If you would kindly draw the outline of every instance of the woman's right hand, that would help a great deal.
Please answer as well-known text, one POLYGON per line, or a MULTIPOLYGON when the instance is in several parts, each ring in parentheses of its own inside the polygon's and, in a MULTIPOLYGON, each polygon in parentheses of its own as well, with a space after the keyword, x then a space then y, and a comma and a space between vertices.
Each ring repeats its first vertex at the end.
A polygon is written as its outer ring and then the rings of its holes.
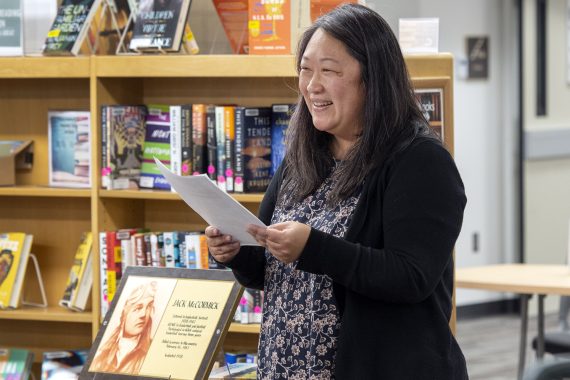
POLYGON ((240 249, 240 242, 235 240, 229 235, 223 235, 218 228, 212 226, 208 226, 205 231, 209 251, 215 260, 222 263, 226 263, 232 260, 236 256, 240 249))

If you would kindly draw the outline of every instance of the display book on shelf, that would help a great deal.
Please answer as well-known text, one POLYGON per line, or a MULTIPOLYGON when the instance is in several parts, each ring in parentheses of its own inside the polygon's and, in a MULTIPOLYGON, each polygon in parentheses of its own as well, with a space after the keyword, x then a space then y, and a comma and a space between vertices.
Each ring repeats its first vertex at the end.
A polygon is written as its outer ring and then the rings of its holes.
MULTIPOLYGON (((3 82, 0 91, 8 93, 25 89, 34 99, 34 105, 46 112, 30 125, 36 134, 43 134, 46 139, 37 141, 36 158, 47 162, 47 110, 52 109, 90 109, 92 117, 92 131, 96 130, 99 120, 98 110, 104 104, 139 104, 160 102, 174 104, 197 103, 207 98, 209 102, 221 104, 239 102, 246 106, 274 104, 295 101, 297 95, 293 89, 296 76, 293 57, 215 56, 155 56, 127 57, 101 57, 29 61, 24 58, 4 60, 0 72, 0 78, 11 78, 9 82, 3 82), (26 80, 38 77, 46 78, 38 84, 26 80), (215 91, 224 83, 224 92, 215 91), (58 92, 63 83, 68 88, 58 92), (235 68, 230 74, 226 67, 235 68), (14 71, 21 74, 13 78, 14 71)), ((204 228, 203 222, 181 205, 176 194, 161 192, 106 191, 93 187, 89 190, 52 189, 39 186, 48 184, 47 169, 36 165, 31 176, 19 176, 20 183, 31 187, 0 188, 0 227, 4 230, 14 222, 5 215, 13 203, 29 211, 39 205, 31 214, 38 214, 27 227, 39 244, 37 250, 50 265, 43 267, 49 294, 56 294, 58 299, 50 298, 50 305, 57 304, 67 276, 57 276, 71 262, 76 244, 63 239, 57 241, 54 248, 68 253, 66 257, 54 254, 50 237, 62 230, 77 237, 90 227, 95 237, 101 231, 115 230, 143 222, 146 227, 157 230, 195 228, 204 228)), ((70 349, 89 345, 102 319, 98 297, 92 296, 93 312, 67 314, 62 308, 49 308, 40 314, 26 309, 15 312, 0 312, 0 325, 17 332, 19 346, 32 348, 37 356, 50 349, 70 349), (58 347, 52 347, 55 339, 73 329, 77 332, 58 347), (40 336, 30 332, 29 324, 41 331, 40 336)), ((451 55, 441 55, 405 58, 416 88, 442 89, 444 110, 445 143, 453 151, 452 60, 451 55)), ((256 346, 259 327, 255 325, 232 325, 226 339, 226 347, 238 349, 256 346)), ((0 133, 10 139, 21 139, 27 135, 15 131, 24 122, 17 120, 14 125, 0 125, 0 133)), ((244 194, 234 196, 254 212, 259 206, 261 195, 244 194)), ((0 103, 0 117, 16 109, 25 110, 28 105, 12 98, 9 109, 0 103)), ((92 173, 99 172, 101 142, 95 137, 92 144, 95 169, 92 173)), ((94 283, 92 295, 99 295, 99 262, 94 262, 94 283)), ((4 336, 0 329, 3 342, 13 342, 9 336, 4 336)), ((93 250, 98 253, 100 243, 95 239, 93 250)), ((94 184, 101 181, 97 173, 94 184)))

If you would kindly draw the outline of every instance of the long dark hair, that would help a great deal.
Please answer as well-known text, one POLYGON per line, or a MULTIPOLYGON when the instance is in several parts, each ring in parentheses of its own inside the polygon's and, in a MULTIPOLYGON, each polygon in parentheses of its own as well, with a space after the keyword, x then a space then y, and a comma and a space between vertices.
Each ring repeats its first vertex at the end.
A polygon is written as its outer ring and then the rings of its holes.
MULTIPOLYGON (((320 29, 344 44, 349 54, 359 62, 361 71, 361 79, 365 89, 365 96, 362 132, 340 167, 334 173, 338 180, 337 185, 329 196, 329 202, 336 202, 351 195, 372 169, 382 164, 396 153, 409 145, 418 134, 430 134, 428 126, 415 98, 412 85, 398 41, 387 23, 379 14, 364 6, 353 4, 346 4, 321 17, 303 33, 298 45, 296 61, 298 73, 303 55, 308 44, 314 33, 320 29)), ((301 94, 287 133, 287 153, 285 158, 286 182, 293 180, 296 184, 294 198, 299 200, 314 192, 329 174, 334 161, 330 149, 332 135, 318 130, 313 126, 311 114, 301 94)))

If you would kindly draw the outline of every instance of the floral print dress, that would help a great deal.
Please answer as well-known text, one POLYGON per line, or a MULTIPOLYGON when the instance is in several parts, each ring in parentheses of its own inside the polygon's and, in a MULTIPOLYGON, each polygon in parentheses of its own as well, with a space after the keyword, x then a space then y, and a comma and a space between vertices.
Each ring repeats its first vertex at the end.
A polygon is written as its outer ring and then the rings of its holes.
MULTIPOLYGON (((341 322, 333 290, 333 282, 330 277, 296 270, 296 263, 286 264, 279 261, 266 251, 266 266, 264 284, 263 320, 260 335, 257 379, 334 379, 336 346, 341 322)), ((316 229, 343 238, 349 225, 361 191, 361 187, 350 197, 332 205, 326 204, 327 195, 334 187, 332 172, 315 193, 298 202, 293 202, 290 197, 285 196, 294 184, 290 183, 280 190, 280 194, 272 219, 272 224, 287 221, 295 221, 307 224, 316 229)))

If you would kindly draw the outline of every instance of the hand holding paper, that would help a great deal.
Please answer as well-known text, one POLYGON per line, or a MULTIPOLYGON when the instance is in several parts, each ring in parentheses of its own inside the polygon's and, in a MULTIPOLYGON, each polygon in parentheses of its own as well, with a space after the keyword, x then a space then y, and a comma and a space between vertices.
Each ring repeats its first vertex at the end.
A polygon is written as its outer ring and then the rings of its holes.
POLYGON ((157 166, 161 173, 186 203, 209 224, 216 227, 224 234, 230 235, 242 245, 252 245, 259 246, 255 239, 246 231, 249 224, 264 226, 266 225, 261 221, 246 208, 225 192, 219 189, 206 175, 190 176, 180 176, 173 173, 162 163, 158 159, 154 158, 157 166))

